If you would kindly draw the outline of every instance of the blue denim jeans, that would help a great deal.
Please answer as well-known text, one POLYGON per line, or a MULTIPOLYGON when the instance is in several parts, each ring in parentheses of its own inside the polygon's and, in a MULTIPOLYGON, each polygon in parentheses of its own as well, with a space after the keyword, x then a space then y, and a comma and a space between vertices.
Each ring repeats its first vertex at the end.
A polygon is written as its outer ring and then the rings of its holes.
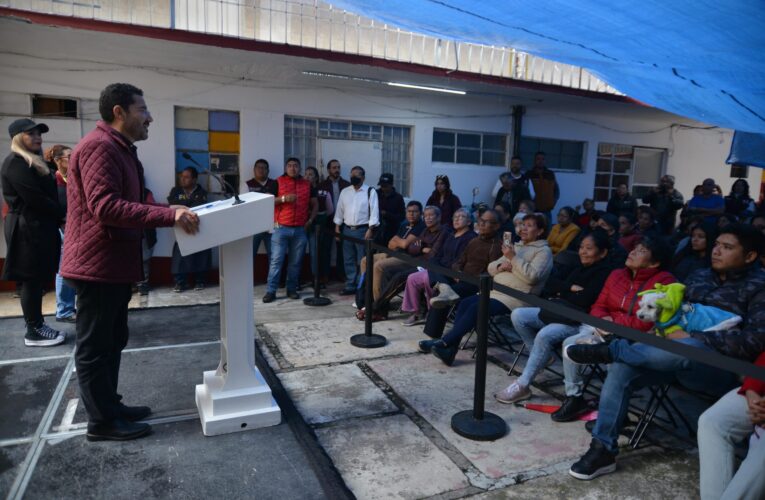
POLYGON ((268 232, 263 232, 253 236, 253 257, 257 255, 260 247, 261 241, 264 244, 267 258, 270 262, 271 250, 271 244, 272 234, 268 232))
MULTIPOLYGON (((477 326, 477 318, 480 295, 474 295, 461 300, 457 309, 454 322, 452 329, 441 338, 449 346, 457 346, 462 338, 473 329, 477 326)), ((510 310, 501 302, 495 299, 489 299, 489 317, 505 314, 509 314, 510 310)))
POLYGON ((271 238, 271 254, 269 271, 268 275, 267 292, 275 294, 278 288, 281 274, 281 269, 287 252, 289 256, 287 269, 286 288, 289 293, 297 290, 299 274, 307 246, 307 238, 303 227, 282 227, 275 228, 271 238))
MULTIPOLYGON (((352 242, 347 240, 343 240, 343 253, 344 267, 346 278, 345 289, 356 289, 358 273, 358 267, 363 256, 365 256, 365 245, 352 242)), ((367 231, 366 227, 353 230, 347 227, 343 227, 342 234, 354 238, 363 239, 367 231)))
POLYGON ((555 347, 562 343, 565 339, 578 333, 578 327, 553 323, 546 326, 538 317, 540 308, 526 307, 515 309, 510 316, 514 328, 521 338, 529 351, 529 358, 520 377, 516 381, 521 385, 527 387, 531 384, 538 373, 543 370, 555 347))
MULTIPOLYGON (((617 439, 627 413, 630 397, 633 391, 647 386, 676 381, 689 388, 713 395, 721 395, 736 385, 737 381, 736 375, 645 344, 631 343, 623 339, 615 339, 609 346, 614 361, 609 367, 608 375, 601 391, 597 422, 593 431, 593 437, 598 440, 612 453, 618 453, 617 439)), ((684 338, 676 341, 706 350, 713 350, 701 341, 691 338, 684 338)))
POLYGON ((755 429, 747 412, 748 408, 746 398, 738 393, 738 387, 724 396, 700 416, 698 426, 699 469, 700 473, 700 494, 702 500, 765 499, 765 475, 762 470, 765 463, 765 435, 761 426, 758 430, 760 438, 753 434, 755 429), (749 439, 749 447, 746 457, 737 469, 736 447, 740 443, 749 439))
MULTIPOLYGON (((76 312, 75 308, 76 290, 65 283, 63 278, 58 272, 55 277, 56 307, 56 318, 67 318, 73 316, 76 312)), ((63 256, 63 242, 64 236, 63 232, 60 232, 62 242, 61 253, 63 256)))

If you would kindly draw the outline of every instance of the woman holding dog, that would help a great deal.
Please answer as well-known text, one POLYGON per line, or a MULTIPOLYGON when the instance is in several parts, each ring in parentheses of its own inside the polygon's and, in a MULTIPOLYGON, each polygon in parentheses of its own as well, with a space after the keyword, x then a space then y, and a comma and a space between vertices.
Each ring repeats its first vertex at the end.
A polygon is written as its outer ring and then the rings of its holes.
MULTIPOLYGON (((577 334, 579 330, 579 323, 534 307, 524 307, 513 310, 511 317, 514 328, 524 342, 525 348, 529 350, 529 359, 520 377, 494 396, 498 402, 508 404, 531 398, 530 385, 550 361, 554 361, 552 350, 567 338, 577 334)), ((613 268, 607 258, 611 245, 609 235, 603 230, 599 228, 583 238, 578 251, 580 263, 563 279, 550 276, 541 295, 558 304, 583 311, 589 311, 613 268)))
MULTIPOLYGON (((642 331, 649 331, 654 324, 641 321, 636 315, 640 302, 638 293, 644 290, 652 289, 656 283, 668 284, 676 281, 675 276, 664 270, 668 267, 672 254, 671 249, 661 238, 644 237, 628 255, 624 268, 611 271, 597 299, 590 310, 590 315, 642 331)), ((583 397, 583 366, 574 363, 564 355, 563 363, 565 379, 566 398, 560 409, 550 416, 555 422, 565 422, 574 420, 589 408, 583 397)), ((599 343, 609 334, 600 330, 584 327, 582 333, 567 338, 563 343, 564 353, 568 345, 579 343, 599 343)))

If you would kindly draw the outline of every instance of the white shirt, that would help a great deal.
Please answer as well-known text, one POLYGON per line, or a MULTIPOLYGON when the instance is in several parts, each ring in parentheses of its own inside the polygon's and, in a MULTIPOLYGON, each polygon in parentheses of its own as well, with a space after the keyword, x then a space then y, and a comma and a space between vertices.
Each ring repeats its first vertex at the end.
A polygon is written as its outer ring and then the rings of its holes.
POLYGON ((334 223, 337 225, 344 224, 350 226, 357 226, 367 224, 370 226, 375 226, 379 225, 379 212, 378 199, 376 191, 365 184, 362 184, 359 190, 355 190, 353 186, 349 186, 341 191, 334 216, 334 223))

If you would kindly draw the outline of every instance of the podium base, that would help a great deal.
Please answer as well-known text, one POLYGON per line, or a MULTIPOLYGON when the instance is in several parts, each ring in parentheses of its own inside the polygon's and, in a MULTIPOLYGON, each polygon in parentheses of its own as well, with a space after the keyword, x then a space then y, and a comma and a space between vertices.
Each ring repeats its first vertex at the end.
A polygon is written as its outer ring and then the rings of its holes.
POLYGON ((281 422, 281 413, 280 409, 271 395, 270 389, 263 381, 256 368, 256 378, 254 386, 226 391, 221 390, 224 380, 213 371, 204 372, 204 383, 196 385, 195 398, 199 413, 204 435, 212 436, 277 425, 281 422))
POLYGON ((506 434, 508 429, 505 421, 501 417, 485 411, 483 420, 475 420, 472 410, 466 410, 454 414, 451 420, 451 427, 459 435, 469 439, 480 441, 493 441, 502 437, 506 434))

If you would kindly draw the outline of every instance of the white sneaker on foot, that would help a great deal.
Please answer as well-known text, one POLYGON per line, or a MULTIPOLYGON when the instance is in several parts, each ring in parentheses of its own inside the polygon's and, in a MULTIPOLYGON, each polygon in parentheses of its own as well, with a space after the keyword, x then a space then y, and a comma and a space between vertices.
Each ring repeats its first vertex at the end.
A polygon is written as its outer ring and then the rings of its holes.
POLYGON ((495 399, 500 403, 509 404, 528 399, 532 396, 532 394, 529 388, 521 385, 516 381, 511 384, 505 389, 494 395, 495 399))

